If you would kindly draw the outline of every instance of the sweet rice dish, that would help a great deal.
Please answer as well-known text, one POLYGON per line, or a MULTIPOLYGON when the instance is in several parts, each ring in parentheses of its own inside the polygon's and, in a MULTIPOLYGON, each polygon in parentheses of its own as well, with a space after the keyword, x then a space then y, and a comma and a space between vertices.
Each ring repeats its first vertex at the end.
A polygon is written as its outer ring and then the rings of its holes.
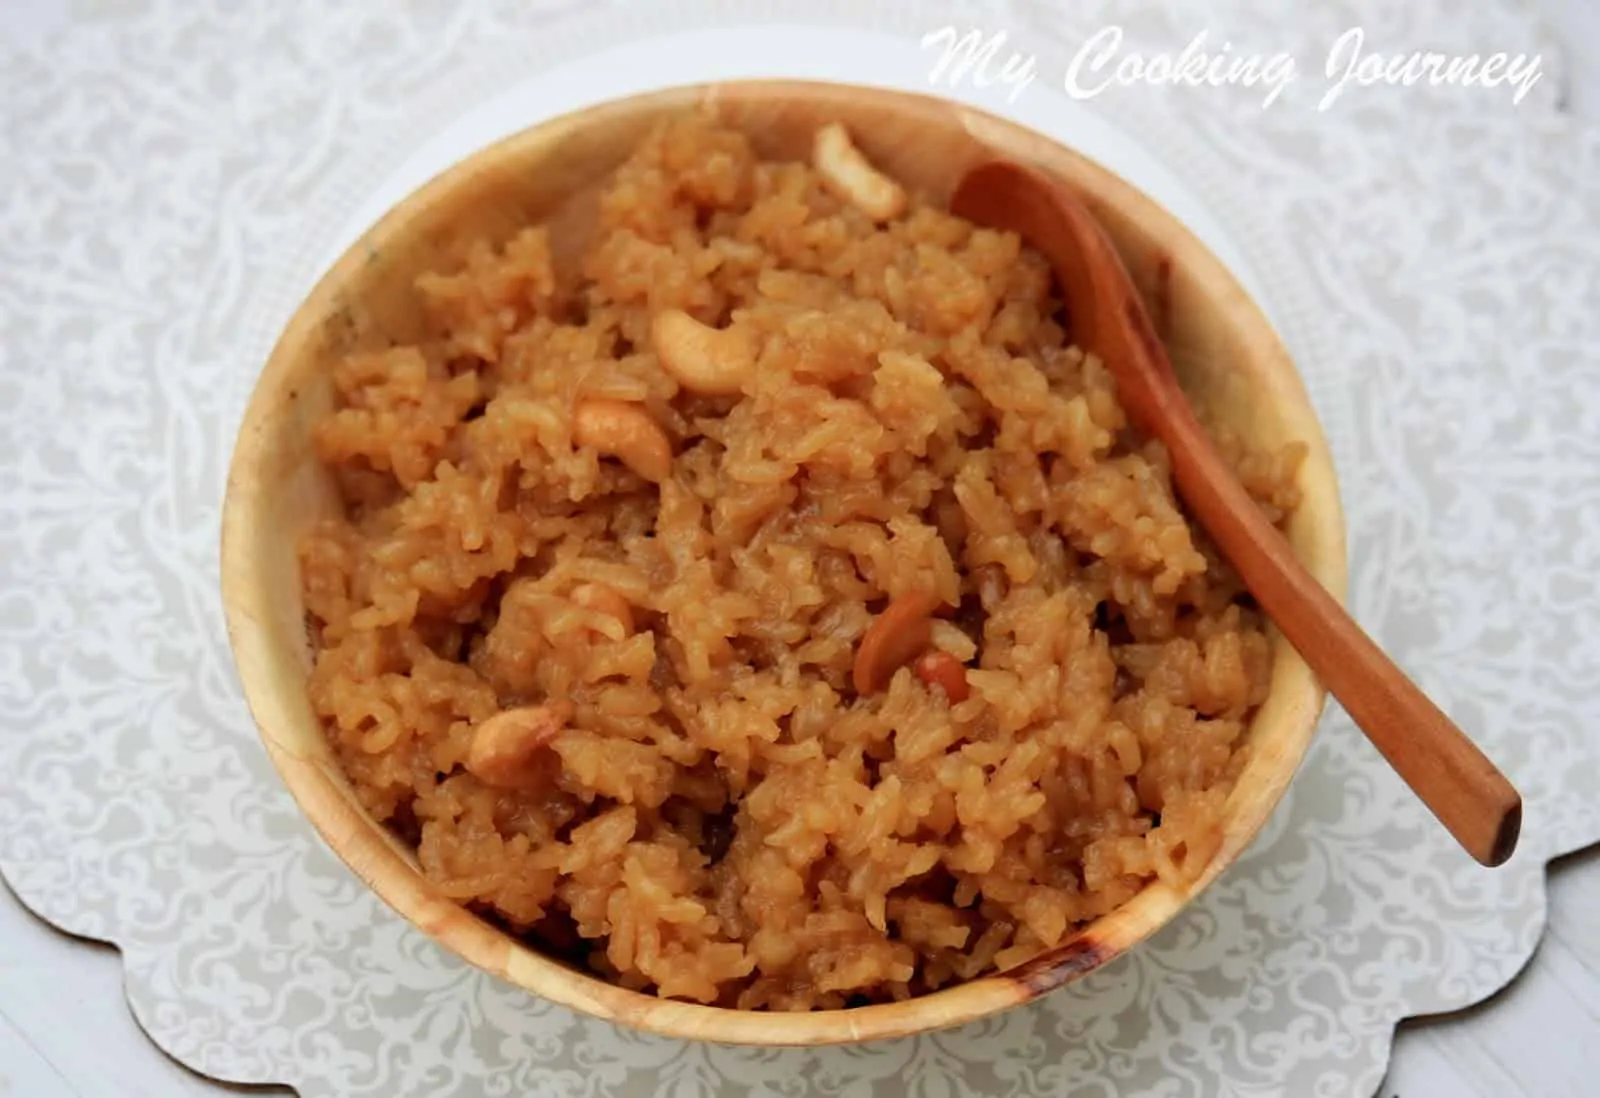
MULTIPOLYGON (((539 223, 501 239, 461 239, 456 260, 415 283, 430 339, 346 356, 332 372, 336 407, 316 428, 317 455, 337 483, 346 513, 316 526, 299 547, 313 653, 310 700, 362 806, 404 839, 437 889, 540 949, 624 987, 670 998, 744 1009, 811 1011, 907 998, 1026 962, 1159 880, 1179 887, 1200 875, 1218 847, 1227 795, 1247 760, 1244 731, 1267 693, 1273 657, 1262 616, 1174 496, 1163 451, 1128 426, 1106 366, 1075 348, 1045 261, 1012 235, 975 227, 876 171, 838 125, 819 129, 810 161, 765 161, 742 134, 695 110, 656 125, 605 185, 584 253, 567 263, 539 223)), ((1213 435, 1262 509, 1279 522, 1296 506, 1299 445, 1262 453, 1219 431, 1213 435)))

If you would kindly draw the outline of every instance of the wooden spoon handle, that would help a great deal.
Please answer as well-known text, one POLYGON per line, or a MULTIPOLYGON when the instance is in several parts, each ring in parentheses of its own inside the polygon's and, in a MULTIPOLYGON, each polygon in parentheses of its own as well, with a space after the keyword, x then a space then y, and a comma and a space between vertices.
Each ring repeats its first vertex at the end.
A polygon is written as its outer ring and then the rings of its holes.
POLYGON ((1179 492, 1220 545, 1259 604, 1395 770, 1457 840, 1482 865, 1497 866, 1509 859, 1519 839, 1522 811, 1520 794, 1480 749, 1389 658, 1300 563, 1283 535, 1269 523, 1207 438, 1185 400, 1160 415, 1179 492))
POLYGON ((1521 825, 1521 798, 1506 778, 1454 723, 1411 682, 1300 563, 1284 536, 1270 523, 1210 442, 1197 420, 1130 277, 1102 224, 1082 202, 1040 172, 1000 159, 974 167, 965 174, 952 195, 952 211, 980 223, 1010 228, 1044 252, 1063 287, 1075 339, 1095 352, 1111 367, 1122 403, 1135 424, 1167 446, 1178 493, 1239 574, 1261 607, 1398 773, 1469 853, 1486 866, 1501 865, 1514 851, 1521 825))

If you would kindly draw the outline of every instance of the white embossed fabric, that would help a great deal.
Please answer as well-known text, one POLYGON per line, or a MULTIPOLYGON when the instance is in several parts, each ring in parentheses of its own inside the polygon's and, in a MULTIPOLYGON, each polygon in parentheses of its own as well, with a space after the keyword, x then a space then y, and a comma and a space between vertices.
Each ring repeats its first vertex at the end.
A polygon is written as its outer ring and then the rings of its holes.
POLYGON ((1336 1, 1306 18, 1270 1, 1058 4, 1022 0, 903 7, 727 0, 639 5, 556 2, 237 5, 227 12, 175 0, 92 9, 43 34, 0 42, 0 547, 0 870, 28 905, 63 928, 120 945, 135 1014, 160 1046, 203 1073, 323 1096, 517 1094, 1014 1095, 1369 1094, 1381 1078, 1395 1021, 1476 1001, 1505 983, 1531 953, 1543 923, 1545 861, 1600 838, 1600 742, 1588 723, 1600 680, 1600 355, 1599 138, 1554 113, 1561 61, 1524 3, 1336 1), (554 1008, 474 972, 404 925, 323 848, 267 764, 234 680, 217 598, 217 517, 234 425, 275 334, 372 190, 437 133, 515 81, 620 43, 702 27, 782 22, 915 38, 950 21, 1011 29, 1015 46, 1039 53, 1041 97, 1090 33, 1119 21, 1133 44, 1177 49, 1203 27, 1305 58, 1306 75, 1268 112, 1244 89, 1106 92, 1093 110, 1141 140, 1204 201, 1244 254, 1305 373, 1337 451, 1351 528, 1353 606, 1363 623, 1506 765, 1528 800, 1524 848, 1506 869, 1487 874, 1458 852, 1342 715, 1331 712, 1285 804, 1241 863, 1147 946, 1044 1002, 953 1032, 857 1048, 777 1051, 695 1045, 642 1036, 554 1008), (1314 62, 1352 24, 1378 41, 1453 50, 1544 50, 1547 76, 1519 108, 1497 96, 1369 88, 1320 113, 1314 62))

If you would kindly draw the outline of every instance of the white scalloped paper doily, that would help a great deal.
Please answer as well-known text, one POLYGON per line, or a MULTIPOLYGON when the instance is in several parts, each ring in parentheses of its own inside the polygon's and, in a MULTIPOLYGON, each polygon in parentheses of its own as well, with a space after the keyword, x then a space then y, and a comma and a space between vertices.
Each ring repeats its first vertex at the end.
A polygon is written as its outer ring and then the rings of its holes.
MULTIPOLYGON (((547 1005, 473 972, 410 930, 325 851, 270 771, 234 682, 216 594, 215 536, 222 477, 240 408, 276 332, 341 237, 442 149, 504 123, 504 90, 594 51, 723 23, 833 27, 826 56, 800 56, 801 31, 776 32, 793 56, 754 73, 904 83, 921 33, 950 21, 1003 27, 1053 75, 1090 31, 1120 19, 1132 40, 1177 48, 1201 26, 1191 5, 980 3, 848 13, 848 3, 531 4, 417 4, 411 11, 258 4, 222 17, 176 1, 73 26, 0 64, 0 156, 18 182, 0 217, 0 694, 0 869, 29 906, 64 929, 121 946, 131 1007, 152 1038, 187 1065, 225 1080, 294 1084, 304 1095, 765 1093, 770 1094, 1365 1094, 1379 1083, 1396 1020, 1468 1004, 1502 986, 1530 955, 1544 922, 1544 862, 1600 838, 1600 746, 1585 724, 1600 680, 1600 597, 1594 586, 1600 423, 1595 273, 1600 255, 1600 137, 1576 131, 1548 110, 1555 80, 1516 110, 1486 98, 1367 90, 1347 111, 1316 115, 1300 87, 1265 114, 1243 93, 1117 94, 1076 112, 1042 84, 1013 106, 991 92, 963 96, 1086 146, 1181 210, 1260 292, 1304 368, 1340 461, 1353 544, 1352 601, 1359 617, 1510 769, 1528 800, 1524 848, 1503 871, 1482 872, 1455 849, 1341 715, 1330 714, 1286 803, 1245 858, 1164 933, 1107 969, 1041 1003, 953 1032, 852 1049, 773 1051, 684 1044, 623 1031, 547 1005)), ((1293 32, 1259 0, 1209 7, 1268 46, 1313 52, 1348 25, 1436 48, 1538 48, 1545 39, 1520 5, 1333 3, 1293 32)), ((714 41, 736 53, 667 56, 674 82, 737 75, 773 53, 773 31, 714 41)), ((577 104, 650 78, 613 67, 563 84, 577 104)))

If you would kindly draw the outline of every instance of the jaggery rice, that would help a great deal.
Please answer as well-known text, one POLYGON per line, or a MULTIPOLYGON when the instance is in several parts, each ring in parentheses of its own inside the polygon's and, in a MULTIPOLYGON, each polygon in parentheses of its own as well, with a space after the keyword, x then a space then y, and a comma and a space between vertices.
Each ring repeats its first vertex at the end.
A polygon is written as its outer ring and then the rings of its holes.
MULTIPOLYGON (((748 1009, 809 1010, 904 998, 1021 963, 1160 879, 1182 885, 1215 853, 1223 802, 1245 760, 1241 735, 1267 689, 1272 659, 1259 612, 1175 499, 1162 449, 1129 428, 1105 366, 1071 346, 1046 263, 1013 235, 972 227, 912 192, 877 210, 812 162, 763 160, 745 137, 696 112, 661 123, 607 182, 582 265, 558 278, 545 226, 462 245, 460 262, 415 284, 434 336, 419 344, 348 355, 332 370, 336 404, 315 439, 348 507, 300 547, 315 658, 310 697, 363 806, 415 846, 424 873, 442 892, 537 946, 623 986, 667 997, 748 1009)), ((1255 453, 1219 433, 1217 440, 1274 522, 1293 508, 1299 448, 1255 453)))

